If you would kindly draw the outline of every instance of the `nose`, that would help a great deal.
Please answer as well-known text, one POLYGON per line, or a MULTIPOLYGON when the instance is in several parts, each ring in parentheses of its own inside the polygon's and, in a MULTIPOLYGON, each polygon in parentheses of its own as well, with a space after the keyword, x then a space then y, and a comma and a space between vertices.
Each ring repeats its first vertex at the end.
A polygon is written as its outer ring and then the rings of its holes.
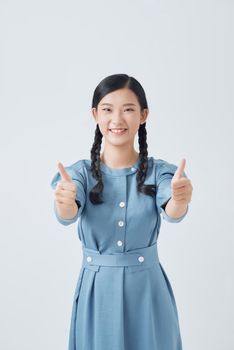
POLYGON ((120 111, 115 111, 112 115, 112 122, 116 123, 117 125, 119 122, 119 121, 123 120, 122 112, 120 111))

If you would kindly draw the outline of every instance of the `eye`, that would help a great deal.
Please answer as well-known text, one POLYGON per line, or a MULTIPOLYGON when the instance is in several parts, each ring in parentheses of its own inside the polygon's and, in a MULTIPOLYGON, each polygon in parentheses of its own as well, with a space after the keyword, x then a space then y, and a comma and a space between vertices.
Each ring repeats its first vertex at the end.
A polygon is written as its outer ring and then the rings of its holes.
MULTIPOLYGON (((127 109, 124 110, 126 111, 133 111, 135 110, 131 108, 127 108, 127 109)), ((101 109, 104 111, 110 111, 110 108, 103 108, 105 109, 101 109)))

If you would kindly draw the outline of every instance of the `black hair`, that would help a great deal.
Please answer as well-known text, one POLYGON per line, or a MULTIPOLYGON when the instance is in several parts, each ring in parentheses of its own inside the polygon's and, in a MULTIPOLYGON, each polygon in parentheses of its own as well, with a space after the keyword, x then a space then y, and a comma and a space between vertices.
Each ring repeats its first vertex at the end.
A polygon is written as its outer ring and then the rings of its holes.
MULTIPOLYGON (((129 76, 126 74, 113 74, 103 79, 97 86, 94 91, 92 102, 92 108, 97 108, 99 102, 104 96, 118 89, 127 88, 133 91, 137 98, 141 108, 141 113, 146 107, 148 110, 148 106, 144 90, 140 83, 133 77, 129 76)), ((94 140, 91 150, 91 172, 93 177, 97 180, 97 184, 89 191, 89 199, 94 204, 104 203, 101 197, 103 188, 102 173, 100 169, 100 154, 102 139, 103 136, 97 123, 94 140)), ((136 176, 137 180, 137 190, 147 195, 154 196, 157 187, 153 184, 145 185, 144 181, 146 177, 148 166, 148 153, 147 149, 148 145, 146 140, 147 136, 146 126, 146 122, 139 126, 138 132, 139 152, 139 169, 136 176)))

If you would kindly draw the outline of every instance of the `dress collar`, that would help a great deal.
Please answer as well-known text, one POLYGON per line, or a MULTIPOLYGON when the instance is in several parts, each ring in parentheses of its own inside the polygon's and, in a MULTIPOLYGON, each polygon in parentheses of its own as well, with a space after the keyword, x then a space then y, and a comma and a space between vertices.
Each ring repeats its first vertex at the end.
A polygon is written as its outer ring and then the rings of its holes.
MULTIPOLYGON (((130 167, 124 168, 112 168, 108 166, 100 160, 100 168, 102 172, 108 175, 113 176, 122 176, 126 175, 135 174, 139 168, 140 159, 138 158, 130 167)), ((152 158, 154 157, 148 157, 148 167, 151 167, 152 165, 152 158)), ((91 165, 91 160, 89 160, 89 161, 91 165)))

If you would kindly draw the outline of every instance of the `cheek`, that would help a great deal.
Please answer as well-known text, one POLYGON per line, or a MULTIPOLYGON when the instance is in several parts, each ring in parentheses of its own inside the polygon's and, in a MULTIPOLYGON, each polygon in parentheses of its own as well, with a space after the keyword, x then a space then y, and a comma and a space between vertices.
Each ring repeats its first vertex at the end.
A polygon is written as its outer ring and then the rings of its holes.
POLYGON ((104 132, 104 133, 108 131, 108 126, 109 122, 105 119, 106 120, 99 120, 99 122, 98 122, 100 130, 104 132))
POLYGON ((131 128, 133 130, 137 130, 140 124, 140 117, 138 115, 134 114, 130 115, 126 118, 126 121, 131 128))
POLYGON ((129 131, 131 134, 135 134, 137 133, 140 126, 140 121, 139 123, 135 121, 130 121, 132 122, 128 123, 129 127, 129 131))

